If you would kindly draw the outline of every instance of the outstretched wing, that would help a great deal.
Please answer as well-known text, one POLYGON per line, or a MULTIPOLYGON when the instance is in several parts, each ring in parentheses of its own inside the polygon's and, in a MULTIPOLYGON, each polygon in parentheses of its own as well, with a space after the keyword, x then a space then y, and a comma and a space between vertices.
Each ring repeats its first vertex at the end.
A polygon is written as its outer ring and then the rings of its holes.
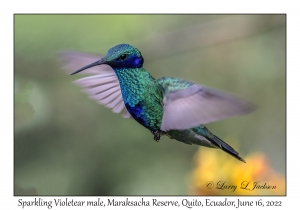
POLYGON ((161 131, 174 130, 180 130, 187 129, 211 122, 220 120, 234 116, 248 113, 254 110, 254 106, 248 102, 238 98, 228 93, 184 80, 176 78, 168 78, 164 77, 156 81, 162 86, 164 96, 163 101, 164 106, 163 109, 164 111, 161 126, 161 131))
MULTIPOLYGON (((75 81, 75 83, 83 88, 85 93, 86 93, 93 99, 111 109, 115 113, 119 113, 123 111, 123 118, 128 118, 131 116, 127 110, 123 101, 119 83, 116 75, 110 66, 106 65, 99 65, 101 66, 96 66, 81 72, 78 74, 92 74, 93 76, 84 77, 75 81)), ((63 67, 67 73, 71 73, 78 69, 94 62, 101 59, 102 57, 83 53, 67 51, 68 52, 62 52, 60 55, 65 65, 63 67)))

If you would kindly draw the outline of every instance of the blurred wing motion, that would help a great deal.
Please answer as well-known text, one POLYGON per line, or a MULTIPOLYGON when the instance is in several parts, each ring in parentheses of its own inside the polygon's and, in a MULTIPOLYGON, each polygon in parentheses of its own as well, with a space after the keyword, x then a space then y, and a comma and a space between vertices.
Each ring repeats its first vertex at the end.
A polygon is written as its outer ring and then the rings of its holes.
MULTIPOLYGON (((80 68, 90 64, 96 61, 101 59, 102 57, 100 56, 78 52, 68 51, 64 51, 59 54, 62 61, 64 65, 63 68, 68 74, 70 74, 80 68)), ((87 69, 84 71, 77 73, 80 74, 88 74, 92 75, 105 73, 109 73, 113 72, 112 68, 110 66, 106 65, 100 65, 92 68, 87 69)))
MULTIPOLYGON (((111 109, 115 113, 119 113, 123 111, 123 118, 128 118, 131 116, 127 110, 123 101, 119 83, 116 75, 111 67, 107 65, 99 65, 86 70, 79 73, 80 74, 92 74, 93 76, 84 77, 75 81, 75 85, 76 84, 84 88, 84 92, 88 94, 91 98, 111 109)), ((68 72, 66 73, 71 73, 78 69, 94 62, 101 59, 101 57, 93 55, 75 52, 62 52, 61 57, 66 66, 62 67, 68 72)))
POLYGON ((163 110, 164 110, 161 128, 162 131, 174 130, 176 129, 180 130, 192 128, 204 124, 238 115, 249 113, 255 109, 253 105, 236 97, 224 92, 177 78, 162 78, 157 81, 163 88, 164 96, 163 100, 164 106, 163 110))

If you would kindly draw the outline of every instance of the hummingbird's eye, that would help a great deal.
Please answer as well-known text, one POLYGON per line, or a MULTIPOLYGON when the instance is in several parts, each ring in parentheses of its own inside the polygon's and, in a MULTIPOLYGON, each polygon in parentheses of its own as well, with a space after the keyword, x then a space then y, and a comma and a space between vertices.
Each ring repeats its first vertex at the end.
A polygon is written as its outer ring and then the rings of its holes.
POLYGON ((128 54, 122 54, 118 59, 118 60, 122 60, 126 59, 127 55, 128 54))

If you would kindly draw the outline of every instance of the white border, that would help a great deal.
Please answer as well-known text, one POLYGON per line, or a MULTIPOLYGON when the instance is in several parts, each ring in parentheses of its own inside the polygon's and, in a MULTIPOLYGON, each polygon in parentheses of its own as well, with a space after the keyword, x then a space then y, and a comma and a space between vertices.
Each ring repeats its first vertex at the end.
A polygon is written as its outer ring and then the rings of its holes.
MULTIPOLYGON (((207 1, 159 1, 155 0, 149 1, 119 1, 115 0, 111 1, 86 1, 82 2, 68 1, 59 1, 55 0, 46 2, 30 1, 13 1, 2 3, 1 13, 1 65, 1 110, 1 144, 0 148, 1 160, 1 198, 0 207, 12 207, 15 209, 18 204, 17 200, 23 197, 13 197, 13 90, 13 14, 16 13, 155 13, 215 13, 236 13, 240 14, 245 13, 287 13, 287 102, 287 158, 288 162, 287 167, 287 197, 262 197, 263 200, 274 199, 283 201, 285 207, 292 207, 297 205, 299 184, 299 166, 298 162, 299 154, 299 126, 298 122, 299 116, 299 76, 299 41, 300 37, 299 30, 299 14, 296 3, 284 1, 261 1, 256 0, 248 1, 223 1, 219 0, 207 1)), ((180 201, 186 197, 163 197, 169 199, 180 201)), ((244 200, 256 200, 260 197, 243 197, 244 200)), ((212 197, 212 199, 218 200, 222 200, 224 197, 212 197)), ((236 199, 239 197, 228 197, 231 199, 236 199)), ((81 197, 80 199, 88 199, 88 197, 81 197)), ((67 209, 62 207, 54 209, 67 209)), ((199 199, 204 200, 206 196, 199 199)), ((126 207, 128 210, 132 207, 126 207)), ((54 197, 46 197, 51 199, 54 197)))

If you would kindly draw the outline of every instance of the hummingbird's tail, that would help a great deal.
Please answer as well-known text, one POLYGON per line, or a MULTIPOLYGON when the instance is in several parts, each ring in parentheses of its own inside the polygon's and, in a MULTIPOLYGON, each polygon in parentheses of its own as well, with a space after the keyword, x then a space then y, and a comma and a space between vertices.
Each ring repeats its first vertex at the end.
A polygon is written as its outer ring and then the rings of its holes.
POLYGON ((245 160, 240 157, 238 152, 236 151, 229 145, 216 136, 214 134, 213 137, 210 139, 209 140, 215 145, 227 153, 231 155, 241 161, 245 163, 246 163, 245 160))
POLYGON ((202 125, 191 129, 183 130, 171 130, 167 132, 167 137, 168 135, 171 139, 175 139, 181 142, 188 144, 194 144, 207 147, 214 148, 218 148, 229 154, 239 160, 246 163, 245 160, 240 157, 238 152, 233 149, 232 147, 216 136, 209 131, 205 126, 202 125))

